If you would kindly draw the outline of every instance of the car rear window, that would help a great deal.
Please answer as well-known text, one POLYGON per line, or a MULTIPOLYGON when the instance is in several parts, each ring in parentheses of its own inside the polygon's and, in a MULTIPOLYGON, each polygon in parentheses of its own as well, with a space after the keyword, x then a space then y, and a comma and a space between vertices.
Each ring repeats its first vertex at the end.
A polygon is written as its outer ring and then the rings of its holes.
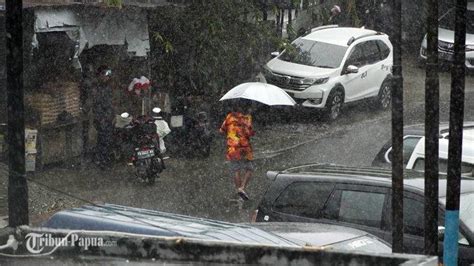
POLYGON ((330 195, 334 187, 333 184, 317 182, 294 182, 288 186, 279 196, 272 207, 274 211, 284 213, 313 218, 319 218, 322 216, 321 212, 326 201, 330 195))
POLYGON ((382 60, 388 57, 390 53, 390 49, 384 42, 377 40, 377 44, 379 47, 381 54, 382 60))

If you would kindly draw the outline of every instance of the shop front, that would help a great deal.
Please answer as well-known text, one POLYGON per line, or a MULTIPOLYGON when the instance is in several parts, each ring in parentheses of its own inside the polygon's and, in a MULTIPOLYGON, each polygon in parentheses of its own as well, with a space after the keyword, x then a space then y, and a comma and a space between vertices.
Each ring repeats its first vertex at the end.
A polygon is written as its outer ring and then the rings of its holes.
POLYGON ((26 125, 27 129, 37 130, 36 161, 36 170, 47 164, 60 163, 77 164, 79 159, 94 146, 95 132, 91 122, 91 111, 95 90, 95 70, 102 65, 108 65, 113 71, 112 87, 114 91, 113 100, 115 113, 119 113, 133 105, 126 91, 127 86, 134 77, 149 74, 149 43, 147 13, 144 9, 133 7, 119 9, 80 5, 76 6, 36 7, 26 9, 25 44, 28 44, 29 49, 25 46, 25 72, 24 76, 25 92, 26 125))

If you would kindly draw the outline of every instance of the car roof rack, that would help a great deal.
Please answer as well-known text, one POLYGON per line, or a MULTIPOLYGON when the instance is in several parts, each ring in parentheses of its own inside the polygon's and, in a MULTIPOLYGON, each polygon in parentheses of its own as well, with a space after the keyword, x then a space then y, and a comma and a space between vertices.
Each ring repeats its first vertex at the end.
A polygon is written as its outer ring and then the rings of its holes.
POLYGON ((381 35, 384 33, 378 32, 374 32, 372 33, 364 34, 355 38, 356 37, 352 37, 348 40, 347 45, 349 46, 355 41, 359 39, 372 36, 377 35, 381 35))
POLYGON ((313 32, 325 29, 335 28, 339 27, 339 26, 335 24, 333 25, 327 25, 314 28, 312 28, 310 32, 313 32))
MULTIPOLYGON (((314 175, 321 174, 328 174, 334 176, 343 176, 347 177, 352 176, 360 176, 373 177, 385 179, 391 179, 392 175, 392 171, 388 169, 376 167, 355 167, 335 164, 315 163, 313 164, 306 164, 289 168, 278 173, 288 174, 310 174, 314 175)), ((404 179, 423 178, 424 174, 413 170, 404 169, 404 179)), ((277 173, 272 173, 269 177, 271 179, 275 179, 277 173)))

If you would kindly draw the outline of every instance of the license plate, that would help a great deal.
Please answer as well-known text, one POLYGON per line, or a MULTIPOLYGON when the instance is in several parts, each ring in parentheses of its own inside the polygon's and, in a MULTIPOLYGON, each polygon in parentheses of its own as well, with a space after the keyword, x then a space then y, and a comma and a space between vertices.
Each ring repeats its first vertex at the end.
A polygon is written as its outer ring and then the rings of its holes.
POLYGON ((138 159, 144 159, 149 158, 154 156, 154 151, 152 150, 141 150, 143 151, 138 151, 137 154, 138 159))

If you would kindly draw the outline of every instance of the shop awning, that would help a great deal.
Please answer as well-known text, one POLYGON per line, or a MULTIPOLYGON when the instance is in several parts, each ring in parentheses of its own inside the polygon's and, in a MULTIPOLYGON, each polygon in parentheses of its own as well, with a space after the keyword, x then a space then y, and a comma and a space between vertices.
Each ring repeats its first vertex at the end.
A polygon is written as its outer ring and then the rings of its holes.
MULTIPOLYGON (((77 10, 68 6, 51 9, 35 9, 35 34, 43 32, 63 31, 67 33, 70 38, 77 43, 77 57, 86 47, 90 48, 96 45, 127 45, 128 52, 135 56, 146 56, 150 48, 149 41, 147 17, 146 11, 138 8, 126 9, 98 8, 94 7, 77 10)), ((32 42, 34 46, 38 46, 35 35, 32 42)))

